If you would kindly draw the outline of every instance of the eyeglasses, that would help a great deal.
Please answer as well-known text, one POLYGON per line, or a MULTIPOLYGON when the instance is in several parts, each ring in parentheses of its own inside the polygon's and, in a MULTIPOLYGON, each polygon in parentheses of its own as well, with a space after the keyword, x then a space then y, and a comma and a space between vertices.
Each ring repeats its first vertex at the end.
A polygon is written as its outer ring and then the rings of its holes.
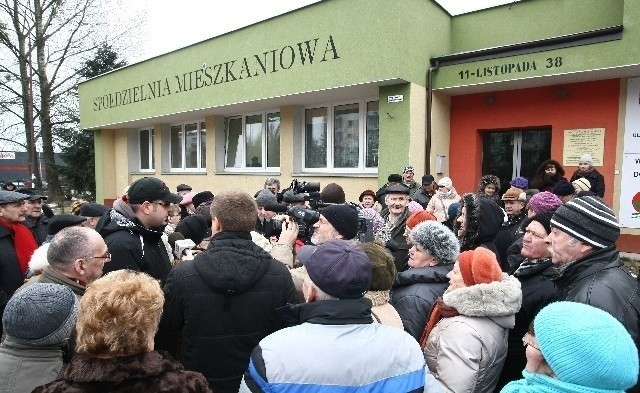
POLYGON ((534 237, 538 239, 544 239, 548 236, 546 235, 541 235, 531 230, 528 230, 528 229, 524 231, 524 234, 527 235, 527 234, 534 237))
POLYGON ((524 348, 526 349, 527 346, 530 346, 535 349, 541 352, 540 348, 539 348, 536 346, 527 341, 531 336, 531 334, 527 333, 522 338, 524 348))
POLYGON ((105 255, 101 256, 87 256, 86 259, 105 259, 105 262, 107 262, 111 260, 111 255, 108 251, 105 255))
POLYGON ((149 202, 155 205, 160 205, 166 208, 168 208, 172 205, 171 204, 170 202, 160 201, 149 202))

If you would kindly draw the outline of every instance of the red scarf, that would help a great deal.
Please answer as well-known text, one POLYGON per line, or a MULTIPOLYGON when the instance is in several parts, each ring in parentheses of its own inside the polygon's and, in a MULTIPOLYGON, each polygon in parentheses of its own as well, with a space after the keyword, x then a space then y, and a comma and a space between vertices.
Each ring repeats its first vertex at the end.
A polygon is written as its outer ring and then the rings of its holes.
POLYGON ((424 349, 426 345, 429 335, 437 323, 443 318, 453 317, 459 315, 460 315, 456 309, 445 304, 442 297, 439 297, 433 305, 430 311, 428 319, 420 339, 419 341, 420 347, 424 349))
POLYGON ((14 243, 14 247, 20 266, 23 276, 26 274, 28 268, 28 264, 33 253, 38 247, 37 243, 30 229, 21 223, 9 222, 0 219, 0 224, 9 230, 12 235, 14 243))

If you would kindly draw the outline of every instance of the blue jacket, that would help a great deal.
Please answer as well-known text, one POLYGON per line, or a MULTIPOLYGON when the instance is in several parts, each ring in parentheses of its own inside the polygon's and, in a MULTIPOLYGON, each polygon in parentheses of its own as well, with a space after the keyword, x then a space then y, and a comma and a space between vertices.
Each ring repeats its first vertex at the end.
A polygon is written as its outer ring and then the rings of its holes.
POLYGON ((441 392, 440 388, 425 368, 425 361, 416 340, 398 328, 372 323, 371 313, 371 301, 367 299, 323 301, 287 307, 285 321, 297 321, 303 324, 276 332, 264 338, 253 351, 248 369, 245 373, 240 392, 338 392, 343 393, 356 392, 441 392), (426 377, 428 389, 424 388, 426 377))

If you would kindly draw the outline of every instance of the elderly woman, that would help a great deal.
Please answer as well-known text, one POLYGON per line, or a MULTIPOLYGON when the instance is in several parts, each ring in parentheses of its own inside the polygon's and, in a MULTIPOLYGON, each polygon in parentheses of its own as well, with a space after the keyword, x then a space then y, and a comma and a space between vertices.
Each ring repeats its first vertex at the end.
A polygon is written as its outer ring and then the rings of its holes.
POLYGON ((418 340, 424 329, 430 309, 438 297, 442 295, 450 283, 447 277, 459 253, 459 244, 454 234, 442 224, 435 221, 425 221, 415 226, 408 237, 413 247, 409 250, 408 270, 398 273, 392 288, 391 299, 390 303, 395 307, 401 318, 406 331, 418 340))
POLYGON ((166 353, 154 351, 154 338, 159 322, 165 298, 158 282, 144 273, 139 273, 128 270, 119 270, 111 273, 95 281, 87 289, 80 303, 77 325, 77 341, 76 354, 68 366, 63 370, 60 379, 35 389, 34 392, 56 393, 61 392, 157 392, 161 391, 190 392, 210 392, 205 378, 197 372, 187 371, 166 353))
POLYGON ((529 331, 522 339, 526 352, 527 363, 523 372, 524 379, 509 383, 501 391, 502 393, 553 392, 623 392, 631 388, 637 383, 639 366, 638 353, 632 338, 621 323, 605 311, 585 304, 569 302, 555 302, 544 308, 536 317, 529 331))
POLYGON ((514 326, 515 314, 520 308, 522 297, 519 280, 502 273, 494 253, 481 246, 475 250, 462 252, 449 275, 450 284, 442 298, 437 301, 431 312, 423 337, 425 358, 429 370, 447 392, 461 393, 465 392, 486 393, 493 392, 506 356, 508 330, 514 326))

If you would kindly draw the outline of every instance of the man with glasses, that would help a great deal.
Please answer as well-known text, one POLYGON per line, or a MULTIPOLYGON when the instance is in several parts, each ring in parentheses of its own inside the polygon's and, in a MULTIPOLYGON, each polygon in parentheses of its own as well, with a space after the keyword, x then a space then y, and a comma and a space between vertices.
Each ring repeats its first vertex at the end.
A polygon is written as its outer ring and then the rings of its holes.
POLYGON ((520 379, 526 363, 525 350, 520 341, 527 331, 534 318, 541 309, 556 299, 558 292, 553 280, 559 275, 552 262, 547 237, 551 231, 550 222, 554 211, 540 213, 526 219, 522 222, 523 234, 521 255, 524 259, 522 263, 513 274, 521 283, 522 297, 522 305, 520 310, 516 315, 514 328, 509 331, 507 356, 497 387, 497 391, 509 382, 520 379))
MULTIPOLYGON (((0 190, 0 316, 4 310, 6 303, 13 294, 23 283, 31 256, 38 246, 29 228, 24 225, 27 209, 24 201, 28 196, 12 191, 0 190)), ((3 329, 0 325, 0 336, 3 329)))
POLYGON ((163 285, 171 268, 169 256, 162 239, 162 234, 167 223, 170 205, 181 201, 183 198, 171 192, 164 182, 156 178, 146 177, 137 180, 131 184, 126 195, 114 203, 114 208, 109 211, 106 218, 97 229, 104 239, 112 255, 113 260, 105 266, 105 273, 116 270, 127 269, 144 272, 159 280, 163 285))

